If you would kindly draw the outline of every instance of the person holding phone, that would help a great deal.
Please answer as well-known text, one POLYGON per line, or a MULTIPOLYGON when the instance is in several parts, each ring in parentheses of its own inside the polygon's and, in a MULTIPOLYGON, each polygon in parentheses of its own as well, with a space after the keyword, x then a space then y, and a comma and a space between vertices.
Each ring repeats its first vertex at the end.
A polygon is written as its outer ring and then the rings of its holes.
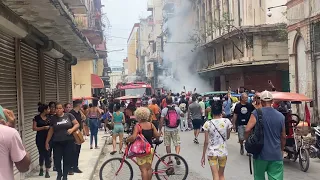
POLYGON ((45 165, 46 169, 45 178, 50 178, 49 171, 51 167, 51 162, 49 152, 50 151, 46 150, 45 144, 48 133, 50 126, 50 122, 47 115, 50 113, 50 109, 48 105, 46 104, 38 103, 38 112, 41 114, 36 115, 33 120, 33 131, 36 131, 36 144, 38 149, 39 155, 39 163, 40 169, 39 176, 43 176, 44 174, 43 166, 45 162, 45 165))
POLYGON ((3 109, 1 106, 0 125, 0 157, 1 161, 0 166, 0 179, 7 180, 14 180, 13 163, 14 163, 19 172, 28 172, 31 162, 31 158, 28 152, 26 151, 21 139, 19 132, 15 128, 15 121, 16 119, 13 111, 7 109, 3 109))
POLYGON ((50 118, 50 127, 46 141, 46 149, 49 150, 49 143, 52 138, 54 160, 54 164, 56 168, 57 174, 57 180, 67 180, 67 177, 72 164, 72 161, 74 145, 75 140, 72 133, 79 129, 79 123, 73 115, 69 113, 64 113, 64 109, 62 103, 56 103, 56 114, 50 118), (61 163, 62 158, 63 160, 63 170, 62 172, 61 163))

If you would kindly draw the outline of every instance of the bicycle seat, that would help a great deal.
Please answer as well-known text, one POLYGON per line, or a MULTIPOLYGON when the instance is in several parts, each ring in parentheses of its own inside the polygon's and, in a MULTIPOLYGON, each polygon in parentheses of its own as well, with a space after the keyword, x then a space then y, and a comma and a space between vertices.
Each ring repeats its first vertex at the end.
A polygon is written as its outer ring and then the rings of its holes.
POLYGON ((163 143, 163 140, 155 140, 154 139, 153 144, 158 145, 159 145, 163 143))

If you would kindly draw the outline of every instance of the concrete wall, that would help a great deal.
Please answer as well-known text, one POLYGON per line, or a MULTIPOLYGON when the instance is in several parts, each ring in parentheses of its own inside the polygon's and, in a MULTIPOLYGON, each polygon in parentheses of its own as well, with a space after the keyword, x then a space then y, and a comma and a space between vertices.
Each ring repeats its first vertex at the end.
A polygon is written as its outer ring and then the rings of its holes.
POLYGON ((103 75, 103 71, 104 67, 103 62, 105 60, 101 59, 98 59, 96 65, 97 71, 96 71, 98 76, 102 76, 103 75))
MULTIPOLYGON (((291 91, 296 92, 302 93, 309 97, 311 97, 315 100, 317 100, 317 94, 320 90, 320 89, 314 86, 314 82, 317 82, 318 77, 313 75, 312 62, 312 54, 310 42, 311 40, 310 25, 313 21, 317 22, 320 18, 320 1, 316 0, 294 0, 288 4, 287 16, 288 20, 288 41, 289 63, 290 83, 290 87, 291 91), (310 17, 310 21, 306 19, 310 17), (315 89, 316 93, 312 93, 315 89)), ((312 118, 314 122, 319 119, 319 102, 316 108, 311 108, 312 118)), ((300 106, 300 113, 304 113, 303 107, 300 106)), ((319 71, 318 69, 315 71, 319 71)))
MULTIPOLYGON (((210 5, 209 1, 204 1, 196 6, 199 13, 198 17, 200 28, 201 26, 203 30, 203 21, 205 21, 207 28, 210 23, 213 29, 206 30, 207 36, 211 36, 212 33, 214 39, 228 32, 228 24, 230 24, 237 27, 242 26, 254 26, 258 25, 267 24, 286 23, 286 7, 281 7, 272 9, 272 16, 270 17, 267 16, 268 7, 277 6, 286 4, 287 0, 228 0, 230 1, 222 0, 212 0, 210 5), (205 3, 205 12, 202 11, 204 10, 201 6, 205 3), (218 24, 220 19, 220 26, 221 30, 219 32, 219 28, 218 24), (212 17, 208 16, 209 12, 212 12, 212 17), (205 16, 205 20, 200 17, 205 16)), ((213 39, 206 37, 208 42, 213 39)), ((230 29, 234 29, 231 26, 230 29)))
POLYGON ((163 13, 163 5, 162 0, 153 0, 154 9, 153 11, 154 27, 153 26, 154 32, 154 37, 155 39, 153 40, 156 40, 157 36, 159 36, 162 32, 163 13))
POLYGON ((83 97, 87 97, 92 95, 91 82, 91 75, 93 72, 93 62, 91 61, 78 61, 77 65, 73 66, 72 67, 71 74, 72 72, 72 90, 73 98, 83 97))

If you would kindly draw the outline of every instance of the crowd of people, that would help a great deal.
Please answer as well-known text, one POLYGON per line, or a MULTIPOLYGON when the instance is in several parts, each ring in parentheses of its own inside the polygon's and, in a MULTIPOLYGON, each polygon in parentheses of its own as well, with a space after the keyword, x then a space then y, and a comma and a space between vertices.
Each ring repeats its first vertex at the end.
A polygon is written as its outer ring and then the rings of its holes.
MULTIPOLYGON (((202 130, 205 138, 201 162, 203 166, 207 160, 215 180, 224 180, 224 169, 227 163, 228 150, 226 142, 229 138, 232 129, 237 129, 240 147, 240 154, 244 155, 244 143, 257 121, 258 117, 257 108, 262 110, 262 121, 264 126, 265 144, 260 154, 254 156, 254 174, 255 180, 264 179, 266 171, 270 179, 283 180, 283 170, 282 153, 285 143, 284 116, 272 107, 273 100, 271 92, 265 91, 258 96, 254 96, 253 102, 249 102, 247 93, 241 94, 240 101, 232 108, 235 101, 230 93, 217 99, 212 96, 202 97, 197 94, 169 94, 165 96, 153 96, 149 98, 145 97, 140 100, 120 101, 111 99, 102 101, 98 98, 92 99, 92 104, 84 105, 82 100, 76 100, 71 104, 64 104, 53 102, 46 104, 39 103, 38 113, 33 120, 33 130, 37 132, 35 141, 38 148, 40 169, 39 176, 50 178, 49 170, 53 162, 53 167, 57 172, 57 179, 66 180, 68 176, 77 173, 82 173, 78 165, 81 144, 76 144, 72 133, 78 130, 82 131, 85 137, 90 136, 90 149, 98 149, 97 134, 99 129, 104 128, 106 133, 112 133, 113 141, 113 150, 110 154, 116 154, 116 138, 119 137, 119 153, 123 154, 123 136, 125 131, 131 128, 132 118, 136 120, 138 125, 134 126, 126 142, 133 142, 140 131, 152 146, 152 139, 162 136, 167 153, 171 153, 171 145, 174 146, 175 153, 179 154, 181 150, 180 146, 181 142, 180 137, 181 132, 193 130, 194 134, 193 143, 199 144, 198 136, 202 130), (63 168, 60 162, 63 161, 63 168)), ((30 157, 23 145, 19 134, 15 129, 15 118, 12 111, 4 109, 5 119, 0 117, 0 143, 4 144, 5 150, 0 145, 0 152, 4 151, 7 156, 2 154, 5 163, 0 164, 0 179, 13 179, 12 168, 14 162, 19 171, 24 172, 28 171, 30 163, 30 157), (9 138, 1 139, 3 133, 9 138)), ((148 154, 137 159, 142 175, 142 180, 151 180, 152 174, 152 155, 148 154)), ((179 159, 174 159, 177 166, 181 163, 179 159)))
MULTIPOLYGON (((68 175, 72 175, 75 173, 82 173, 79 167, 79 157, 81 150, 81 144, 77 144, 73 135, 77 130, 82 131, 85 137, 90 136, 90 149, 93 149, 93 145, 98 150, 98 142, 97 134, 101 124, 100 120, 105 111, 98 106, 99 102, 99 98, 94 98, 89 106, 85 104, 84 105, 82 100, 77 100, 73 101, 73 104, 68 103, 64 104, 56 102, 49 102, 48 104, 38 103, 38 114, 34 116, 32 129, 37 132, 36 133, 35 143, 38 149, 39 155, 39 163, 40 169, 39 176, 43 176, 46 178, 50 178, 49 171, 53 164, 53 170, 57 172, 57 180, 67 180, 68 175)), ((31 161, 30 156, 23 145, 19 134, 15 129, 15 117, 12 111, 5 109, 3 111, 5 117, 0 116, 0 149, 1 159, 5 160, 3 164, 0 165, 0 179, 4 179, 13 180, 13 168, 12 163, 14 162, 17 168, 21 172, 28 172, 31 161)))
MULTIPOLYGON (((177 94, 171 94, 164 97, 153 95, 150 99, 142 97, 141 102, 137 101, 132 101, 125 107, 129 108, 130 104, 134 104, 137 109, 135 109, 135 114, 143 134, 147 139, 158 138, 158 132, 163 138, 167 153, 171 153, 171 144, 175 147, 175 153, 179 154, 181 150, 180 145, 180 132, 194 130, 194 137, 193 142, 199 145, 198 136, 203 130, 205 138, 201 162, 203 166, 207 160, 210 166, 214 180, 224 180, 224 170, 227 163, 228 150, 226 141, 230 138, 230 134, 233 128, 237 132, 240 148, 240 154, 243 155, 245 151, 244 143, 249 136, 258 118, 258 109, 262 111, 262 119, 264 127, 265 141, 265 145, 260 153, 253 156, 254 160, 254 180, 261 180, 265 178, 266 171, 270 180, 279 180, 283 179, 283 163, 282 152, 285 144, 284 117, 277 109, 273 108, 273 101, 272 94, 267 91, 263 91, 260 95, 256 95, 249 101, 248 93, 242 93, 239 99, 232 97, 230 93, 224 96, 218 98, 211 96, 207 97, 202 97, 197 94, 186 95, 185 93, 177 94), (173 114, 178 116, 174 118, 173 114), (172 125, 171 121, 174 121, 172 125)), ((150 159, 150 155, 146 155, 141 161, 141 157, 139 163, 143 180, 150 180, 152 159, 150 159)), ((132 142, 139 131, 136 126, 132 135, 128 141, 132 142)), ((175 164, 181 164, 177 158, 175 164)))

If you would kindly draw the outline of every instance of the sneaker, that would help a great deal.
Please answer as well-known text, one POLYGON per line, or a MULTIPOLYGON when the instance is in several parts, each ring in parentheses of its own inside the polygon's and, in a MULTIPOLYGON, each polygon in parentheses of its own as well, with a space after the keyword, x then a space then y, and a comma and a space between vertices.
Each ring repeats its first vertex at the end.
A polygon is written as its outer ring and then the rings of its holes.
POLYGON ((240 149, 240 154, 243 155, 244 153, 244 149, 242 145, 240 149))
POLYGON ((42 169, 40 169, 39 176, 43 176, 44 174, 44 170, 42 169))
POLYGON ((199 143, 197 139, 196 137, 194 140, 195 145, 196 144, 200 144, 199 143))
POLYGON ((175 158, 177 165, 180 165, 181 163, 180 159, 177 157, 175 157, 175 158))
POLYGON ((78 168, 73 171, 75 173, 84 173, 78 168))
POLYGON ((50 178, 49 172, 46 172, 45 177, 46 178, 50 178))

